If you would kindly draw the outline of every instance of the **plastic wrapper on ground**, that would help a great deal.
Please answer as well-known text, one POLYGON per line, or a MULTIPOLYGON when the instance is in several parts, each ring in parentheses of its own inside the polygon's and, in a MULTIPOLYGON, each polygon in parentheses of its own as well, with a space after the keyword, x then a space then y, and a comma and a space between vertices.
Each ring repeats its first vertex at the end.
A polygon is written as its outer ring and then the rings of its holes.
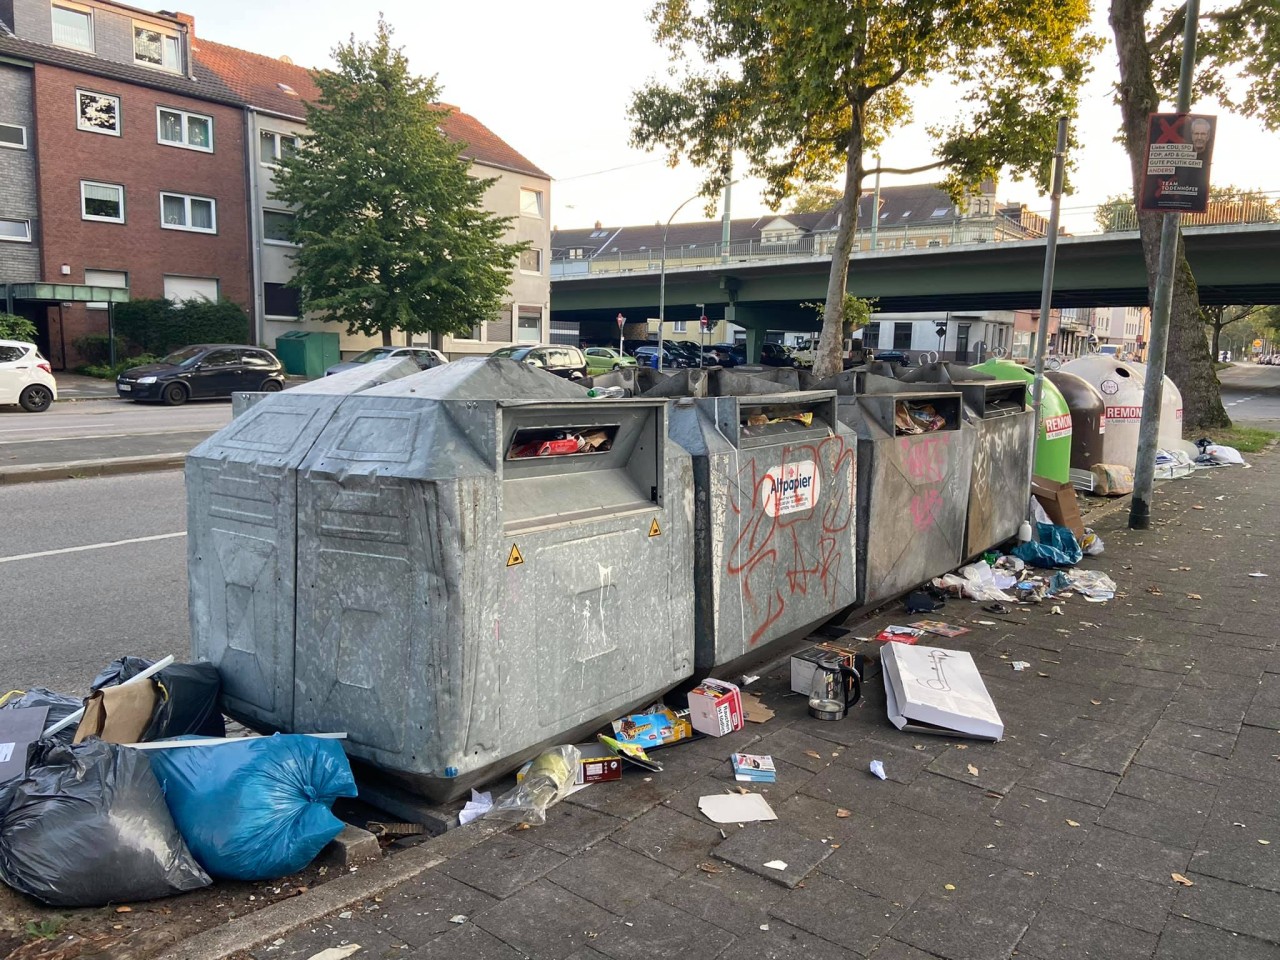
POLYGON ((539 826, 545 823, 547 809, 565 796, 576 784, 575 772, 579 763, 580 753, 576 747, 567 744, 544 752, 534 761, 518 785, 496 800, 484 817, 539 826))

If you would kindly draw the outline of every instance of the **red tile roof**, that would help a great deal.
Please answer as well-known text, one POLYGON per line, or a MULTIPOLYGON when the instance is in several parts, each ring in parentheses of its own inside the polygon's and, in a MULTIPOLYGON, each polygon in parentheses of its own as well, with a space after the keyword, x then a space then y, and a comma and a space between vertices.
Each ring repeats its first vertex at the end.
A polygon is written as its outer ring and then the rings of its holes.
MULTIPOLYGON (((232 90, 250 106, 263 111, 300 120, 305 119, 305 102, 318 100, 320 95, 308 69, 281 60, 210 41, 203 37, 194 37, 192 44, 197 75, 218 83, 232 90)), ((548 175, 476 119, 451 105, 440 104, 448 112, 442 124, 443 131, 452 139, 465 145, 463 155, 475 163, 549 179, 548 175)))

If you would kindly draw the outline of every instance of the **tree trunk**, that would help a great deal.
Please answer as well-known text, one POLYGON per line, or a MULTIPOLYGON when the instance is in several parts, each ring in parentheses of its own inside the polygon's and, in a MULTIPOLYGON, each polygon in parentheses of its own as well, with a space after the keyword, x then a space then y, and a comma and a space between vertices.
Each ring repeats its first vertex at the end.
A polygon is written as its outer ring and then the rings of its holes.
POLYGON ((852 110, 851 125, 847 151, 844 194, 838 206, 839 223, 832 255, 828 286, 823 316, 823 324, 814 362, 813 372, 814 378, 821 379, 835 375, 843 369, 844 306, 853 240, 857 227, 858 205, 862 187, 864 138, 863 121, 864 104, 855 103, 852 110))
MULTIPOLYGON (((1220 388, 1204 335, 1195 280, 1185 257, 1185 248, 1179 236, 1169 327, 1166 373, 1180 389, 1183 400, 1183 427, 1190 431, 1229 425, 1230 421, 1221 403, 1220 388)), ((1135 206, 1140 205, 1149 114, 1157 111, 1161 105, 1154 84, 1145 28, 1145 13, 1150 0, 1110 0, 1110 22, 1116 40, 1120 77, 1118 96, 1122 117, 1122 134, 1130 160, 1135 206)), ((1161 214, 1138 212, 1138 222, 1148 279, 1149 302, 1153 302, 1159 259, 1161 214)))
POLYGON ((1225 325, 1215 321, 1212 325, 1212 338, 1211 357, 1215 362, 1221 354, 1220 342, 1222 329, 1225 325))

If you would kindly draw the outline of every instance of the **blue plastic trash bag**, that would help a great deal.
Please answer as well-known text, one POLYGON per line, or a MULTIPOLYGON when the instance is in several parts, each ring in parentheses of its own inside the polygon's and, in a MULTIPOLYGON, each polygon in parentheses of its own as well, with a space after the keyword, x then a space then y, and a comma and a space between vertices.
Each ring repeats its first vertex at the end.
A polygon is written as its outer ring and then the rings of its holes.
POLYGON ((296 735, 248 738, 238 743, 174 748, 151 752, 152 767, 165 793, 172 816, 197 861, 213 876, 242 880, 275 879, 302 870, 345 826, 329 809, 337 797, 355 797, 357 792, 350 765, 339 741, 296 735))
POLYGON ((1045 568, 1073 566, 1082 559, 1083 552, 1070 529, 1049 523, 1037 523, 1038 542, 1034 540, 1018 544, 1009 552, 1031 566, 1045 568))

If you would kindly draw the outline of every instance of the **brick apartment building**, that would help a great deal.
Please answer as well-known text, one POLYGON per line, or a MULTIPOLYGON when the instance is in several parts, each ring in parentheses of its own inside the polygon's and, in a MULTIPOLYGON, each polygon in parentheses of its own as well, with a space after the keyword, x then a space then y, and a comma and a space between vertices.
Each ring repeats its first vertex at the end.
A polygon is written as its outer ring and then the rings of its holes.
MULTIPOLYGON (((305 102, 318 95, 308 71, 293 64, 196 38, 194 19, 182 13, 152 13, 107 0, 0 0, 0 307, 34 320, 41 349, 59 370, 81 362, 74 342, 84 334, 108 332, 108 299, 228 297, 251 317, 251 339, 269 346, 287 329, 336 329, 317 318, 302 316, 288 281, 293 273, 284 232, 290 213, 271 198, 273 167, 305 129, 305 102)), ((531 240, 535 248, 512 267, 511 301, 498 318, 479 318, 470 337, 436 339, 451 353, 485 352, 516 340, 544 340, 549 326, 549 177, 472 117, 452 108, 444 132, 464 143, 476 176, 496 178, 484 201, 490 210, 515 217, 507 239, 531 240)), ((343 349, 360 350, 370 342, 344 335, 343 349)))

